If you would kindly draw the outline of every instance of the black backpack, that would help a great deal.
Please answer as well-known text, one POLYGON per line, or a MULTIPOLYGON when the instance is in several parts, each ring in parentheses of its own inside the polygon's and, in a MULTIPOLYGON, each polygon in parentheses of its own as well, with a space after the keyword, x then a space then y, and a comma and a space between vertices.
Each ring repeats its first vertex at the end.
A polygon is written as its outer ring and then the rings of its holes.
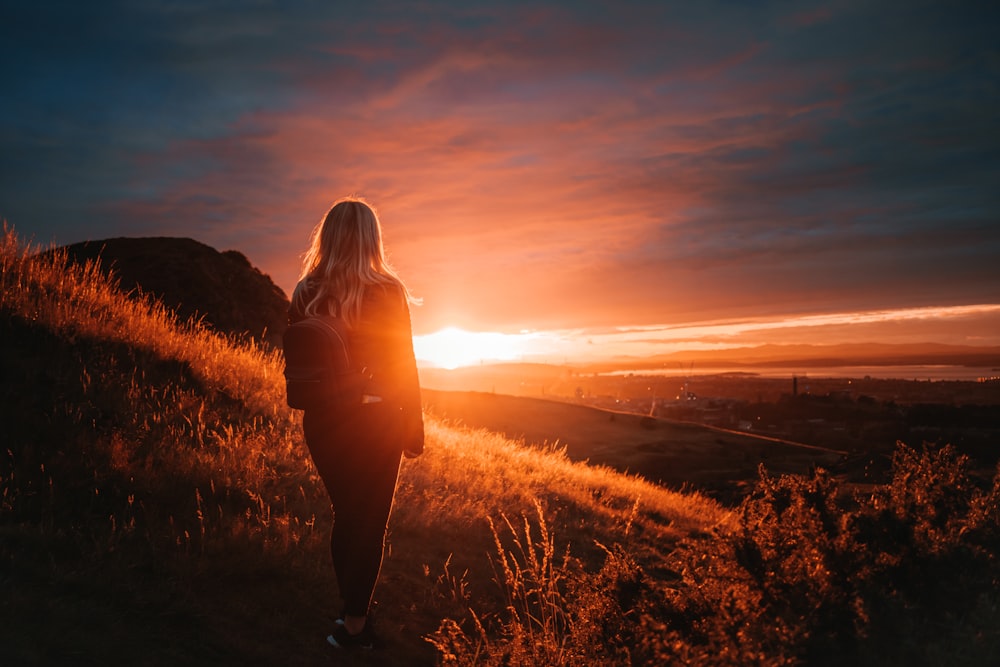
POLYGON ((352 362, 349 346, 349 336, 345 323, 341 318, 330 315, 312 315, 289 325, 283 335, 283 348, 285 364, 286 398, 288 406, 295 409, 333 408, 337 406, 360 403, 363 383, 362 374, 352 362))

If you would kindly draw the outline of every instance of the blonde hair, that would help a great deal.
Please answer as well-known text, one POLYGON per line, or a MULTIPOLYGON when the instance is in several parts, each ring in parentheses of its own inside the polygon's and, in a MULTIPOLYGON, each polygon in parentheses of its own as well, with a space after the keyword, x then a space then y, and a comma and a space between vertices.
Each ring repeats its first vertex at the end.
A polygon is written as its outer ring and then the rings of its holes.
POLYGON ((386 260, 382 238, 381 224, 373 207, 360 198, 349 197, 337 201, 313 230, 309 248, 304 256, 300 279, 294 291, 292 302, 299 305, 305 314, 314 315, 321 311, 325 303, 330 313, 337 313, 347 321, 348 325, 354 325, 360 317, 362 301, 366 287, 373 285, 396 285, 408 302, 416 303, 401 280, 386 260), (302 304, 307 287, 312 294, 308 303, 302 304))

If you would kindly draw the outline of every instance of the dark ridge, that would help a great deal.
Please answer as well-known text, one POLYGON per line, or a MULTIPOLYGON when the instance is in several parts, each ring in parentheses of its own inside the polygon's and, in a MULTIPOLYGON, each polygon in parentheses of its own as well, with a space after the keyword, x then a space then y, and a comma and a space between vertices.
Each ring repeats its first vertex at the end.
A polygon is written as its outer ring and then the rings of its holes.
POLYGON ((189 238, 156 237, 120 238, 88 241, 66 246, 69 258, 76 262, 99 259, 102 270, 115 276, 126 293, 135 290, 154 296, 184 319, 195 317, 220 332, 238 336, 248 335, 259 341, 279 348, 287 320, 288 298, 269 276, 259 270, 238 250, 220 252, 209 246, 189 238))

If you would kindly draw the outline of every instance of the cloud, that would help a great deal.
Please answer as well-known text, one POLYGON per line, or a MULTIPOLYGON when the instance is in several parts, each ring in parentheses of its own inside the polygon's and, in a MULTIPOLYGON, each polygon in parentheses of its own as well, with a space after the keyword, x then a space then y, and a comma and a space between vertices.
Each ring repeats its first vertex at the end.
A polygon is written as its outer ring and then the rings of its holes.
POLYGON ((20 228, 65 242, 111 235, 184 235, 224 248, 238 248, 290 291, 309 231, 333 200, 347 193, 364 194, 380 207, 392 260, 426 303, 413 317, 424 331, 449 325, 496 330, 688 321, 766 313, 774 316, 903 307, 1000 302, 997 133, 993 130, 1000 59, 991 31, 997 12, 972 3, 886 5, 857 2, 781 4, 775 3, 490 3, 250 4, 141 2, 16 8, 0 35, 0 63, 11 98, 0 109, 0 213, 20 228))

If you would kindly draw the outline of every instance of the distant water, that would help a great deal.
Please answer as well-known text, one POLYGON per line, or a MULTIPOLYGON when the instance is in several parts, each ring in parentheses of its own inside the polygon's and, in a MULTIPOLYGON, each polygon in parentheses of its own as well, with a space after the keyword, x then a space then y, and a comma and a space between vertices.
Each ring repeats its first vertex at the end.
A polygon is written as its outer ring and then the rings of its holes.
POLYGON ((931 381, 949 380, 978 381, 987 378, 1000 379, 1000 368, 988 367, 946 365, 854 365, 850 366, 827 366, 821 367, 799 366, 710 367, 687 369, 676 368, 666 369, 624 370, 608 373, 608 375, 658 375, 675 377, 724 374, 749 375, 765 378, 789 378, 793 377, 808 378, 861 378, 931 381))

